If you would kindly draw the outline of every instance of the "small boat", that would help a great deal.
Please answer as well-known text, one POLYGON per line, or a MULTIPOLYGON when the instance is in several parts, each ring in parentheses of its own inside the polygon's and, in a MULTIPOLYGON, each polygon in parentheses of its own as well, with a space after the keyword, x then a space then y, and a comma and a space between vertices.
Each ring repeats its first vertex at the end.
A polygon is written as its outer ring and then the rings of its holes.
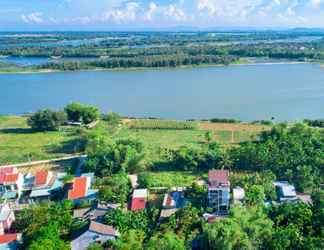
POLYGON ((0 59, 4 59, 10 57, 7 55, 0 55, 0 59))
POLYGON ((62 56, 51 56, 52 59, 58 59, 62 58, 62 56))

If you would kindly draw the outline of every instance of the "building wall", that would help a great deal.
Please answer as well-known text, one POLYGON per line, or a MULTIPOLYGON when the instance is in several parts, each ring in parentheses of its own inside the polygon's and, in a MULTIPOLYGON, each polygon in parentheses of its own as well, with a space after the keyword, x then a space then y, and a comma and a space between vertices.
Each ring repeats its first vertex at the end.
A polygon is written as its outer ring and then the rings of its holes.
POLYGON ((208 201, 209 207, 211 207, 215 209, 216 211, 221 210, 225 210, 229 207, 230 195, 230 191, 229 187, 227 188, 217 188, 209 187, 208 190, 208 201))

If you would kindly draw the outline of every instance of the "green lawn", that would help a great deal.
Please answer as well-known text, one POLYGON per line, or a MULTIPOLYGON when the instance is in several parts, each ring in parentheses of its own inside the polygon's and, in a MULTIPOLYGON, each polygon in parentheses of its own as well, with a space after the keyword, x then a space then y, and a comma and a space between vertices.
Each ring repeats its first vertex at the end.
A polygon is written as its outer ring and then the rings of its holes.
POLYGON ((0 165, 12 163, 17 163, 32 160, 37 160, 48 159, 63 156, 74 153, 76 136, 74 135, 73 130, 68 130, 49 132, 34 132, 27 126, 25 117, 11 116, 0 116, 0 165))
POLYGON ((149 172, 149 173, 153 178, 154 182, 154 187, 186 187, 191 186, 192 183, 198 180, 204 179, 205 178, 207 174, 200 173, 196 173, 189 171, 161 171, 157 172, 149 172))

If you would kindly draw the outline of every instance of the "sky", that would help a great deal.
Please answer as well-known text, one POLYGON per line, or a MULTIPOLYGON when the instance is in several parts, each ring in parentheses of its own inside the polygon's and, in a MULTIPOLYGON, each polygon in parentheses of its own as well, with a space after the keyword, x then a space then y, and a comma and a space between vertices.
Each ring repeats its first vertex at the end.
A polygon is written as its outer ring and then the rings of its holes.
POLYGON ((319 27, 324 28, 324 0, 0 0, 0 31, 15 30, 107 30, 176 27, 199 27, 203 28, 232 27, 252 27, 256 28, 273 27, 279 28, 294 27, 319 27))

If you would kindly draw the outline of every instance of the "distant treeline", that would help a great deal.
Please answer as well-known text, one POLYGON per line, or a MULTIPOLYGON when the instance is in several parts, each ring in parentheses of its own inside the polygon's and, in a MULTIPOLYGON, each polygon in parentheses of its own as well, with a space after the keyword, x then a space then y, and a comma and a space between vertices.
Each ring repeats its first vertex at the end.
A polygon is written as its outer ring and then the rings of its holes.
POLYGON ((315 127, 317 127, 324 128, 324 119, 313 120, 305 119, 304 122, 310 126, 315 127))
POLYGON ((126 68, 146 68, 169 67, 185 66, 194 65, 201 65, 216 64, 227 65, 236 61, 238 58, 234 56, 195 56, 177 55, 175 56, 148 56, 146 57, 142 56, 130 58, 110 58, 102 60, 88 61, 69 61, 58 63, 47 63, 36 67, 39 69, 68 70, 77 70, 99 68, 107 69, 126 68))

